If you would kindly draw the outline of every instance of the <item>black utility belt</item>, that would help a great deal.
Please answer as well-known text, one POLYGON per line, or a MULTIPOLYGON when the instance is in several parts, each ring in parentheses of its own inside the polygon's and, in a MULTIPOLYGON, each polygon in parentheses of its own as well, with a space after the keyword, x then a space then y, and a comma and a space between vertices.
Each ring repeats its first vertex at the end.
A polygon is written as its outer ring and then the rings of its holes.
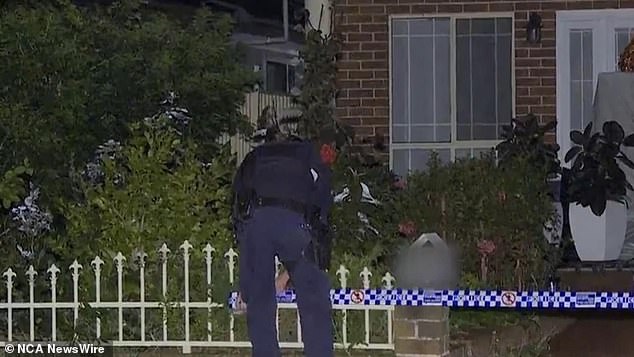
POLYGON ((307 205, 298 201, 293 200, 289 199, 271 198, 267 197, 258 197, 253 201, 255 207, 275 207, 287 209, 301 214, 306 214, 308 207, 307 205))

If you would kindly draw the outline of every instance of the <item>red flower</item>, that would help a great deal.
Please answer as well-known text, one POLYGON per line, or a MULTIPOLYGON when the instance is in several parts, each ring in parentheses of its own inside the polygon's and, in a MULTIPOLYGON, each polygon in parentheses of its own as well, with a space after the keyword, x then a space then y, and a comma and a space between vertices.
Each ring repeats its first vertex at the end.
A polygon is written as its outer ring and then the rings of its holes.
POLYGON ((336 152, 334 148, 330 145, 326 144, 321 145, 320 154, 323 163, 329 166, 331 166, 334 162, 336 158, 336 152))
POLYGON ((413 236, 416 232, 416 227, 414 222, 410 220, 409 221, 401 222, 398 227, 399 229, 399 233, 407 237, 409 237, 413 236))
POLYGON ((489 240, 482 240, 476 244, 479 252, 481 256, 487 256, 491 254, 495 251, 496 248, 495 243, 489 240))

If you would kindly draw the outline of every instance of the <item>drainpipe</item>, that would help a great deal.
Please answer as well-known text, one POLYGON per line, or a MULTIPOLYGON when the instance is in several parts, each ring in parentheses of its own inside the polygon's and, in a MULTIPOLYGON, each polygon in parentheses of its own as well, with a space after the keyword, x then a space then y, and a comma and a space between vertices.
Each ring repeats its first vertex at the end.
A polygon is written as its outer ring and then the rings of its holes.
POLYGON ((289 12, 288 0, 283 0, 283 37, 279 38, 268 38, 264 41, 245 42, 244 45, 261 45, 278 44, 287 43, 289 40, 289 19, 288 10, 289 12))

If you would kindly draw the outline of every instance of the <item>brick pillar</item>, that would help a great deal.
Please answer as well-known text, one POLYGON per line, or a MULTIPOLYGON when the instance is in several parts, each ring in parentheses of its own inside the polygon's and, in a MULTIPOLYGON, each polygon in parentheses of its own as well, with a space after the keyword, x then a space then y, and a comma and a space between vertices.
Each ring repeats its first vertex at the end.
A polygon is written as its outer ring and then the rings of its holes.
POLYGON ((449 356, 449 325, 448 316, 449 309, 445 307, 428 306, 424 307, 404 306, 396 306, 394 316, 394 334, 395 352, 397 357, 432 357, 449 356))

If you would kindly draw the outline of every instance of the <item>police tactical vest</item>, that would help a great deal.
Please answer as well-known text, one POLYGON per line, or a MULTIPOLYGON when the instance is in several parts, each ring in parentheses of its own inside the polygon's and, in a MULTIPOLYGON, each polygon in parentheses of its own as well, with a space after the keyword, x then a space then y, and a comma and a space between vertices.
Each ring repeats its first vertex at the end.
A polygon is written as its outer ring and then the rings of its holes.
POLYGON ((311 167, 310 163, 312 146, 305 142, 278 142, 261 145, 254 149, 254 155, 253 186, 256 196, 262 197, 293 200, 305 204, 309 204, 315 187, 315 181, 311 173, 311 167))

